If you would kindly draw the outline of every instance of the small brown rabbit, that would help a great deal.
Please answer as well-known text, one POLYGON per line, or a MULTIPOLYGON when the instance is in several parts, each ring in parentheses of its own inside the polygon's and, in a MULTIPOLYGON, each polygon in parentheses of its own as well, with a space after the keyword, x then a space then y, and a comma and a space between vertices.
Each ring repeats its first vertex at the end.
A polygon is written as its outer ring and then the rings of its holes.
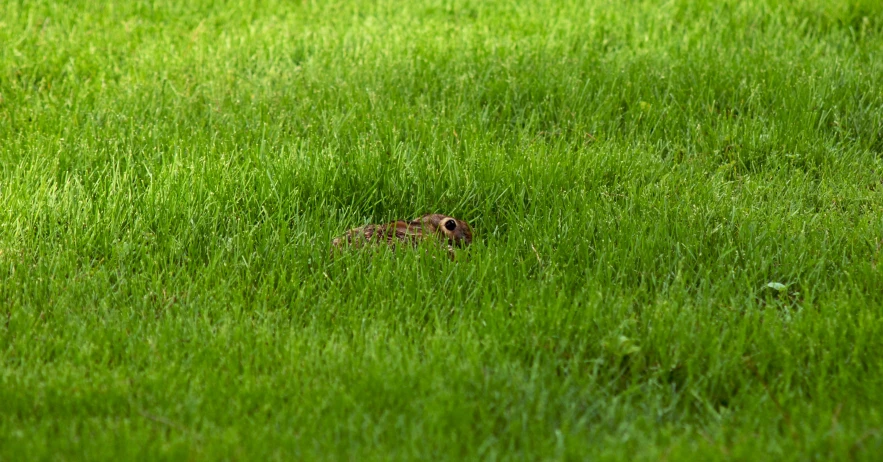
POLYGON ((449 253, 453 258, 453 247, 462 247, 472 242, 472 231, 469 225, 463 221, 441 214, 429 214, 410 221, 397 221, 379 225, 371 224, 350 230, 332 241, 332 256, 335 250, 341 249, 345 246, 360 247, 373 244, 385 244, 394 248, 399 243, 407 243, 411 245, 416 245, 421 241, 430 238, 441 238, 447 241, 449 253))

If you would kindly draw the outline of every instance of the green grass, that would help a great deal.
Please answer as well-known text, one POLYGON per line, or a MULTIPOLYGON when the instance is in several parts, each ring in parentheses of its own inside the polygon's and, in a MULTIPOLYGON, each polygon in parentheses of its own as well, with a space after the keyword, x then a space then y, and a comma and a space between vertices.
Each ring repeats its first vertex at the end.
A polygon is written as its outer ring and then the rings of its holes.
POLYGON ((233 0, 226 2, 4 2, 0 8, 0 439, 0 460, 151 459, 241 460, 506 459, 546 460, 875 459, 883 449, 883 4, 876 0, 829 2, 825 0, 523 2, 285 2, 233 0), (351 227, 434 212, 460 217, 476 229, 476 243, 452 262, 438 249, 352 253, 330 260, 329 240, 351 227))

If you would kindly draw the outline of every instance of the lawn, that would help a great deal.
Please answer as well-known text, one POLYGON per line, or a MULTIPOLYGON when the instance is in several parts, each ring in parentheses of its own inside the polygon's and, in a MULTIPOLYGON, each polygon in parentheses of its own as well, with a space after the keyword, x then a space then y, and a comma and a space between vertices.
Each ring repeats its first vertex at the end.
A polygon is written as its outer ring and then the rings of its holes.
POLYGON ((883 2, 823 0, 511 1, 78 1, 9 1, 0 9, 0 460, 554 460, 877 459, 883 448, 883 2), (330 258, 330 241, 351 227, 419 216, 441 212, 470 222, 476 241, 452 260, 436 246, 352 251, 330 258))

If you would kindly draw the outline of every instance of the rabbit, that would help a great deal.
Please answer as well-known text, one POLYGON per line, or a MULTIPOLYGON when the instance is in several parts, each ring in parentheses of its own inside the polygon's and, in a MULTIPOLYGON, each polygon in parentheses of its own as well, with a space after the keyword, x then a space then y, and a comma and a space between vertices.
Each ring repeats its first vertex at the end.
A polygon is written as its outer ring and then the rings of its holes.
POLYGON ((472 241, 472 228, 465 222, 452 217, 440 214, 428 214, 410 221, 401 220, 383 224, 371 224, 352 229, 332 241, 332 257, 335 250, 340 250, 347 246, 356 248, 374 244, 386 244, 393 248, 400 243, 407 243, 415 247, 420 241, 431 239, 441 239, 448 244, 448 252, 453 258, 453 248, 469 245, 472 241))

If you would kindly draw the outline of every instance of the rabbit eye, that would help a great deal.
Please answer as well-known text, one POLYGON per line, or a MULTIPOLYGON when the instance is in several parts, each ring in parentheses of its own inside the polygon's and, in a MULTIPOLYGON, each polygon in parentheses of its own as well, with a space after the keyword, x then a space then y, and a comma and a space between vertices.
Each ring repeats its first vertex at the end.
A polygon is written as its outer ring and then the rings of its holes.
POLYGON ((447 220, 449 221, 445 222, 444 226, 447 230, 452 231, 456 229, 456 224, 455 220, 447 220))

